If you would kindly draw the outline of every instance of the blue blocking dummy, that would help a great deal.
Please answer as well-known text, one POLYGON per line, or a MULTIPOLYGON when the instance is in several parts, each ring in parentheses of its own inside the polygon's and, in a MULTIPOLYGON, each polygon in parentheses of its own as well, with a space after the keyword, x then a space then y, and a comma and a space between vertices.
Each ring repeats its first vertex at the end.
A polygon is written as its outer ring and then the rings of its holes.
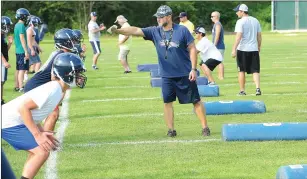
POLYGON ((222 136, 224 141, 258 141, 281 140, 307 140, 307 122, 302 122, 300 123, 265 123, 243 124, 224 124, 222 130, 222 136))
MULTIPOLYGON (((162 85, 162 79, 160 78, 152 78, 150 82, 151 86, 154 87, 161 87, 162 85)), ((203 77, 198 77, 196 81, 197 85, 207 85, 208 83, 208 82, 207 78, 203 77)))
POLYGON ((137 66, 137 71, 140 72, 150 72, 152 70, 158 70, 158 64, 142 64, 137 66))
POLYGON ((216 85, 198 85, 199 96, 200 95, 202 97, 215 97, 219 96, 219 87, 216 85))
POLYGON ((224 101, 206 102, 204 103, 206 110, 206 114, 209 115, 216 115, 233 114, 237 114, 256 113, 264 113, 266 112, 266 108, 265 104, 261 101, 253 100, 237 100, 235 101, 224 101))
POLYGON ((41 26, 39 34, 39 41, 42 41, 45 35, 45 33, 49 32, 48 31, 48 27, 47 24, 45 24, 41 25, 41 26))
MULTIPOLYGON (((150 74, 151 78, 160 78, 161 77, 159 71, 159 69, 154 69, 150 71, 150 74)), ((200 74, 199 70, 198 72, 197 70, 197 76, 201 75, 200 74)))
POLYGON ((306 179, 307 177, 307 164, 298 164, 300 165, 295 165, 281 166, 278 170, 276 177, 276 179, 306 179))

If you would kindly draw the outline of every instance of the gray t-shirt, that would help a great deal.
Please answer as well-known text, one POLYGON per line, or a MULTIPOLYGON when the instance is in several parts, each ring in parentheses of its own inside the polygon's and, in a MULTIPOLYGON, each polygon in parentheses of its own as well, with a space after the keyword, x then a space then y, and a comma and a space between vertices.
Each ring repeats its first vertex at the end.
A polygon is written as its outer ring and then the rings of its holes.
POLYGON ((243 17, 237 21, 235 29, 235 32, 241 32, 242 34, 242 38, 238 46, 237 50, 244 51, 248 51, 246 52, 253 51, 258 51, 258 48, 257 33, 262 31, 261 30, 261 29, 259 21, 255 18, 250 16, 246 17, 243 17))
POLYGON ((89 32, 88 30, 89 41, 100 41, 100 31, 96 32, 92 33, 94 32, 90 32, 93 30, 99 28, 98 24, 95 22, 91 20, 88 25, 88 28, 89 32))

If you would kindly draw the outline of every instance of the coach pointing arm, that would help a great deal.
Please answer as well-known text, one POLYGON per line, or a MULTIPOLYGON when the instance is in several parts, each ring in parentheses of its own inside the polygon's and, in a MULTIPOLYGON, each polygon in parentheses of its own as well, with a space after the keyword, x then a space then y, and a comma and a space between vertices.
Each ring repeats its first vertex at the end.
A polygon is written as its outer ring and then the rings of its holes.
POLYGON ((145 37, 145 36, 142 30, 140 29, 142 28, 131 26, 132 27, 127 27, 119 29, 118 30, 116 25, 113 25, 110 29, 111 32, 114 33, 120 34, 128 36, 132 35, 135 36, 140 36, 145 37))

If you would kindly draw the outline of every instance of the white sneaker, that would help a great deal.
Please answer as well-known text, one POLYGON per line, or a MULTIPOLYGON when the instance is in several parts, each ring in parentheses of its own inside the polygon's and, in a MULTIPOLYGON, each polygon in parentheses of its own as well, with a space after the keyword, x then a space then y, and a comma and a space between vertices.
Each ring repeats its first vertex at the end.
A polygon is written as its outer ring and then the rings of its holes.
POLYGON ((216 83, 214 82, 208 82, 208 85, 216 85, 216 83))

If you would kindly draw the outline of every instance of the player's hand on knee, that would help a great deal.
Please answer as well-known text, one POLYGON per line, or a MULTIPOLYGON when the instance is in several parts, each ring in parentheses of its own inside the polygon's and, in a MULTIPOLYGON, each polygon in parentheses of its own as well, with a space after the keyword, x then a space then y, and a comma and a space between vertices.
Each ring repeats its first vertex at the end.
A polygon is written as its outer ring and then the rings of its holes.
POLYGON ((58 147, 59 143, 59 142, 54 136, 54 132, 41 132, 41 133, 35 136, 35 139, 39 146, 41 147, 48 152, 52 150, 54 150, 58 147))

